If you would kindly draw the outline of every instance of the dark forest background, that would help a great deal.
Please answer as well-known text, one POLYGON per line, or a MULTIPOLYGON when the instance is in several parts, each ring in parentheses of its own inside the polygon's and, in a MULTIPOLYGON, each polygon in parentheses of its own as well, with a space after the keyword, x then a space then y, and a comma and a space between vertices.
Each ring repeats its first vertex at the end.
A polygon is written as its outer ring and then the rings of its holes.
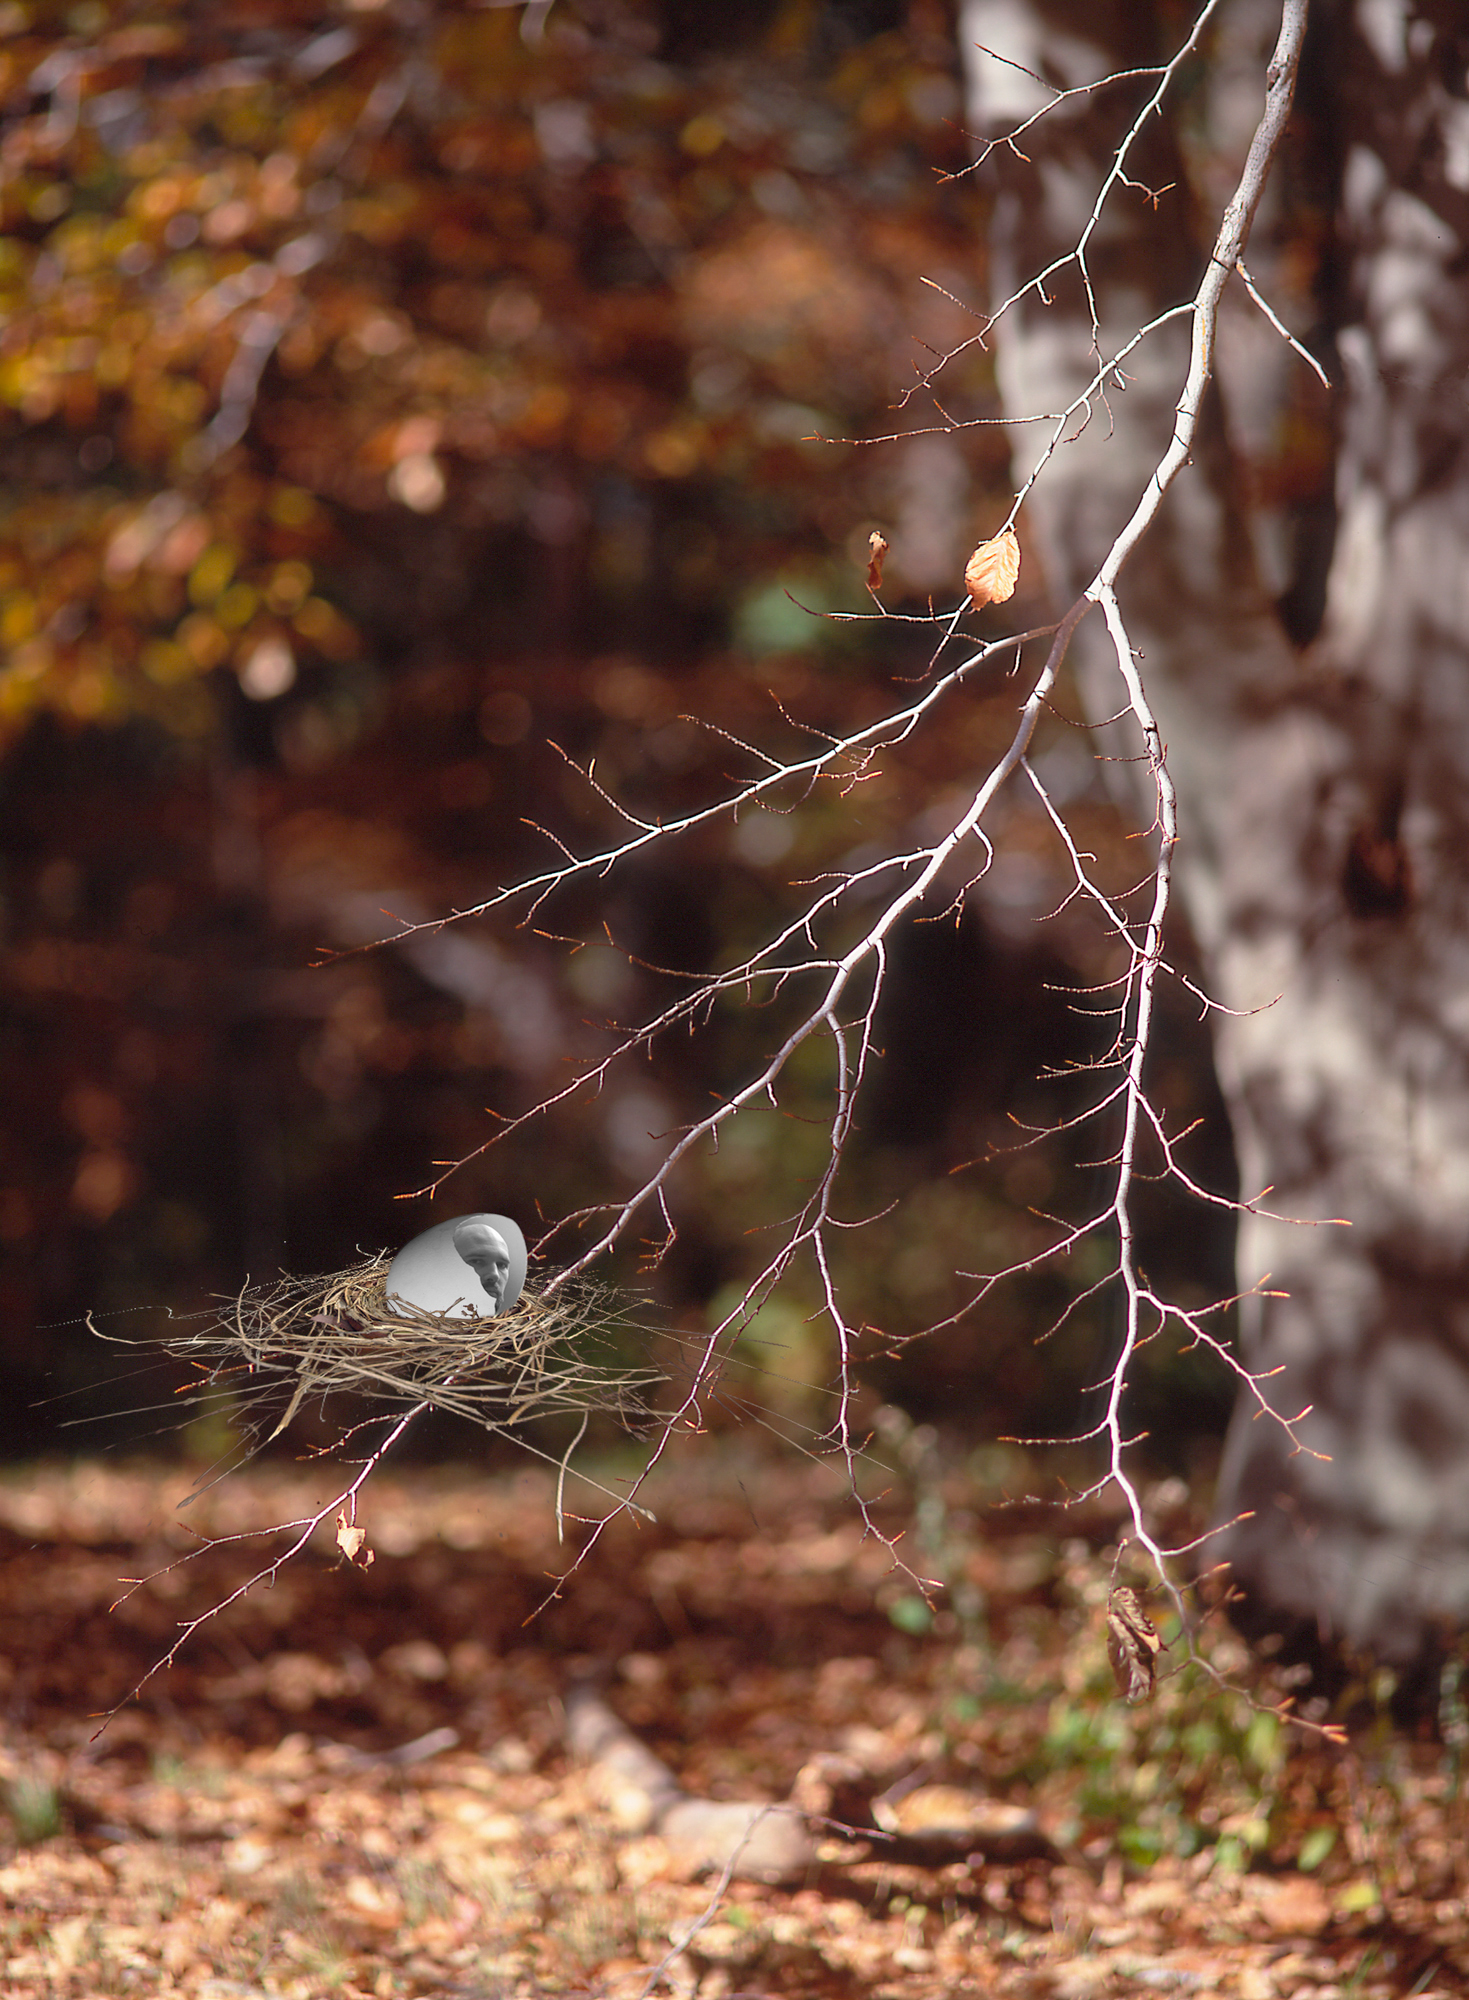
MULTIPOLYGON (((637 1184, 652 1145, 764 1044, 765 1017, 742 1009, 486 1152, 496 1118, 522 1112, 605 1046, 608 1018, 631 1020, 776 920, 788 883, 912 837, 1008 740, 1016 695, 996 672, 843 798, 834 789, 654 853, 516 926, 503 915, 359 949, 549 864, 554 836, 583 852, 617 830, 577 763, 639 812, 674 817, 751 767, 730 734, 773 751, 877 717, 927 671, 934 634, 920 624, 832 623, 824 610, 872 611, 862 580, 873 526, 891 539, 884 603, 912 614, 955 603, 966 553, 1009 507, 1007 448, 996 415, 988 354, 978 345, 946 372, 944 407, 903 399, 925 361, 973 335, 984 270, 987 184, 969 176, 954 20, 942 0, 332 6, 241 0, 231 6, 1 6, 0 468, 0 854, 4 954, 0 1076, 0 1441, 10 1452, 150 1440, 110 1350, 78 1318, 136 1338, 274 1271, 332 1269, 463 1209, 506 1210, 534 1237, 563 1213, 637 1184), (401 1198, 469 1154, 432 1206, 401 1198)), ((1035 1342, 1092 1272, 1078 1258, 1012 1284, 960 1324, 894 1357, 894 1344, 953 1308, 956 1272, 1014 1260, 1087 1205, 1091 1174, 1065 1139, 1015 1151, 1023 1126, 1055 1122, 1105 1031, 1085 993, 1109 968, 1101 933, 1062 902, 1068 874, 1047 823, 1016 794, 992 825, 998 861, 956 923, 913 924, 898 941, 876 1076, 850 1166, 848 1213, 893 1211, 843 1242, 872 1325, 871 1390, 966 1436, 1073 1426, 1115 1334, 1105 1314, 1080 1311, 1055 1343, 1035 1342)), ((826 1133, 794 1115, 750 1115, 675 1187, 676 1248, 647 1285, 671 1325, 705 1328, 758 1268, 758 1230, 792 1208, 826 1133)), ((1202 1464, 1229 1398, 1199 1366, 1158 1354, 1141 1375, 1136 1415, 1177 1470, 1202 1464)), ((777 1407, 819 1430, 831 1356, 797 1274, 756 1327, 777 1407)), ((1159 1200, 1145 1215, 1144 1266, 1187 1304, 1230 1290, 1229 1229, 1159 1200)), ((1158 1053, 1158 1093, 1176 1116, 1207 1119, 1196 1163, 1224 1189, 1233 1169, 1201 1028, 1177 1005, 1158 1053)), ((1126 875, 1127 843, 1072 713, 1055 714, 1038 752, 1080 835, 1126 875)), ((1047 615, 1045 578, 1028 562, 1008 614, 1021 627, 1047 615)))

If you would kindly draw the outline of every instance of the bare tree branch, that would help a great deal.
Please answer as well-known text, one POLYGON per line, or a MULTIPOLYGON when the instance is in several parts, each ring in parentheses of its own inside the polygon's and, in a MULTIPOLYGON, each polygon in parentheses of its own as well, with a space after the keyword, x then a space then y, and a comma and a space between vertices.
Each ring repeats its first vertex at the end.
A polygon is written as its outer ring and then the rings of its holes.
MULTIPOLYGON (((995 858, 986 820, 1017 770, 1040 801, 1076 883, 1122 949, 1122 970, 1096 992, 1114 1026, 1111 1047, 1091 1065, 1106 1084, 1070 1127, 1096 1129, 1110 1192, 1081 1223, 1057 1223, 1054 1240, 993 1273, 961 1273, 973 1287, 959 1309, 924 1332, 971 1314, 1001 1280, 1098 1239, 1107 1245, 1107 1269, 1062 1310, 1057 1327, 1085 1300, 1114 1288, 1123 1300, 1121 1340, 1104 1377, 1105 1410, 1080 1439, 1101 1444, 1104 1463, 1092 1492, 1113 1485, 1125 1504, 1128 1528, 1188 1624, 1172 1556, 1152 1531, 1131 1465, 1136 1443, 1123 1414, 1138 1349, 1171 1326, 1185 1345, 1209 1348, 1293 1439, 1299 1418, 1280 1418, 1206 1319, 1225 1307, 1186 1310, 1155 1293, 1138 1267, 1135 1193, 1156 1145, 1160 1176, 1200 1202, 1255 1210, 1267 1192, 1231 1205, 1187 1172, 1148 1089, 1160 977, 1177 976, 1164 954, 1179 810, 1163 740, 1127 628, 1118 582, 1195 448, 1225 284, 1236 274, 1284 337, 1241 263, 1252 221, 1288 119, 1306 21, 1306 0, 1284 0, 1279 38, 1267 70, 1264 108, 1196 292, 1160 313, 1105 356, 1089 257, 1107 202, 1133 182, 1127 168, 1146 125, 1158 116, 1220 4, 1208 0, 1172 59, 1159 70, 1122 73, 1155 78, 1154 88, 1123 133, 1072 250, 1033 275, 923 375, 908 396, 933 386, 1017 304, 1071 269, 1083 285, 1091 343, 1086 385, 1064 409, 1026 417, 1051 429, 1036 466, 1014 497, 1006 527, 1059 453, 1092 422, 1114 420, 1107 399, 1131 353, 1155 332, 1187 316, 1193 337, 1170 438, 1094 577, 1056 624, 973 645, 960 629, 968 602, 918 622, 935 630, 931 683, 913 700, 846 736, 822 735, 800 755, 718 732, 756 770, 714 801, 669 820, 634 811, 587 767, 584 780, 627 831, 582 857, 551 832, 560 859, 441 921, 403 920, 384 944, 401 943, 459 917, 514 911, 519 925, 548 923, 554 899, 756 807, 795 811, 823 783, 845 796, 876 769, 875 758, 930 728, 982 669, 1001 659, 1031 666, 1007 745, 953 808, 941 833, 798 883, 798 908, 740 960, 707 975, 682 976, 684 991, 640 1024, 616 1032, 610 1051, 484 1141, 503 1146, 531 1120, 604 1087, 614 1072, 677 1033, 700 1033, 723 1002, 770 1010, 774 1043, 706 1113, 663 1137, 660 1158, 633 1189, 555 1221, 539 1250, 576 1238, 576 1253, 543 1287, 548 1298, 655 1218, 654 1262, 676 1234, 678 1169, 697 1149, 714 1146, 749 1106, 781 1107, 795 1057, 810 1045, 825 1045, 829 1060, 823 1160, 793 1212, 770 1225, 775 1244, 738 1299, 694 1346, 684 1383, 651 1446, 649 1470, 681 1429, 698 1428, 737 1338, 801 1259, 814 1271, 817 1307, 835 1342, 835 1414, 826 1442, 855 1478, 866 1441, 853 1413, 863 1318, 846 1303, 833 1232, 851 1226, 838 1210, 842 1173, 871 1064, 894 936, 906 919, 959 908, 995 858), (1056 692, 1073 634, 1095 609, 1107 629, 1121 692, 1118 713, 1129 720, 1154 798, 1141 917, 1092 881, 1082 849, 1027 753, 1056 692)), ((259 1575, 271 1576, 338 1505, 351 1507, 382 1454, 433 1401, 405 1411, 357 1475, 259 1575)), ((1078 92, 1058 92, 1046 107, 982 150, 1009 147, 1078 92)), ((211 1612, 183 1627, 170 1659, 211 1612)), ((452 1166, 418 1193, 443 1187, 452 1166)), ((865 1526, 882 1532, 860 1497, 865 1526)), ((868 618, 898 623, 879 606, 868 618)))

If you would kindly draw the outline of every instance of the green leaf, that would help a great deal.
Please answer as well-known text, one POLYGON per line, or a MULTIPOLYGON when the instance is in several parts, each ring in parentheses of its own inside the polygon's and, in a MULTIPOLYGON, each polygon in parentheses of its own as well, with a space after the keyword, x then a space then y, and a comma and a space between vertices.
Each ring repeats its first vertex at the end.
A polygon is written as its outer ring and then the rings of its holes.
POLYGON ((1381 1893, 1377 1885, 1369 1879, 1361 1879, 1346 1886, 1336 1898, 1335 1907, 1340 1914, 1356 1914, 1376 1908, 1382 1901, 1381 1893))
POLYGON ((933 1623, 933 1611, 923 1598, 913 1595, 906 1595, 896 1599, 888 1606, 887 1613, 891 1623, 900 1630, 916 1636, 924 1635, 931 1630, 933 1623))

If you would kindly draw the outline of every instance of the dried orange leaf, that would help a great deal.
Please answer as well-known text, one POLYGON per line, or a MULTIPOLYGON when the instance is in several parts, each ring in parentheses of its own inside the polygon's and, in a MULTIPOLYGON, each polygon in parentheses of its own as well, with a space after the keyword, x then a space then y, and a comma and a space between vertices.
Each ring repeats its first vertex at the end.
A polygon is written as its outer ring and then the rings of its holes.
POLYGON ((1009 599, 1014 591, 1020 566, 1020 548, 1014 530, 1007 528, 997 536, 980 544, 971 554, 964 573, 965 584, 975 609, 1009 599))
POLYGON ((880 530, 873 530, 868 539, 870 557, 866 577, 867 588, 875 595, 881 588, 883 577, 883 563, 890 545, 880 530))
POLYGON ((366 1540, 366 1530, 356 1525, 349 1523, 344 1510, 338 1513, 336 1538, 338 1546, 349 1563, 360 1563, 365 1569, 374 1562, 374 1553, 370 1549, 363 1553, 363 1546, 366 1540))

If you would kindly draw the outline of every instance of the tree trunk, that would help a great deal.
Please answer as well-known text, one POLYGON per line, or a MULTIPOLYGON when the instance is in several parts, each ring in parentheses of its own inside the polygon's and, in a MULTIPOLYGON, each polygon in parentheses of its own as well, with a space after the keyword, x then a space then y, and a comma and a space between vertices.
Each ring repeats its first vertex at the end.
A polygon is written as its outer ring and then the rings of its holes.
MULTIPOLYGON (((1242 1402, 1226 1443, 1212 1556, 1230 1561, 1248 1620, 1412 1668, 1469 1615, 1469 413, 1469 172, 1468 31, 1455 0, 1384 0, 1371 8, 1317 0, 1290 147, 1250 260, 1280 306, 1303 256, 1316 258, 1314 342, 1333 374, 1335 503, 1301 510, 1309 563, 1291 575, 1280 514, 1242 500, 1241 461, 1281 424, 1313 419, 1306 373, 1234 282, 1221 332, 1220 380, 1208 445, 1171 491, 1162 518, 1123 574, 1120 595, 1181 793, 1180 885, 1216 999, 1216 1056, 1246 1194, 1298 1222, 1240 1218, 1241 1356, 1287 1415, 1310 1403, 1302 1450, 1242 1402)), ((1158 197, 1122 190, 1108 201, 1094 259, 1104 355, 1157 311, 1188 298, 1259 109, 1279 7, 1239 0, 1225 10, 1184 111, 1209 134, 1190 175, 1177 97, 1130 172, 1158 197)), ((1086 586, 1166 442, 1186 364, 1186 322, 1155 333, 1126 364, 1130 380, 1042 475, 1022 525, 1060 607, 1086 586)), ((1167 59, 1162 9, 1116 0, 967 0, 960 16, 976 131, 1006 131, 1047 97, 1030 77, 974 50, 978 43, 1063 86, 1167 59)), ((989 165, 997 189, 990 287, 998 301, 1075 240, 1121 133, 1152 79, 1071 101, 989 165)), ((1082 288, 1070 274, 1003 318, 995 336, 1006 413, 1057 408, 1092 372, 1082 288)), ((1077 664, 1094 715, 1120 707, 1104 635, 1081 628, 1077 664)), ((1015 427, 1016 474, 1031 469, 1041 426, 1015 427)))

